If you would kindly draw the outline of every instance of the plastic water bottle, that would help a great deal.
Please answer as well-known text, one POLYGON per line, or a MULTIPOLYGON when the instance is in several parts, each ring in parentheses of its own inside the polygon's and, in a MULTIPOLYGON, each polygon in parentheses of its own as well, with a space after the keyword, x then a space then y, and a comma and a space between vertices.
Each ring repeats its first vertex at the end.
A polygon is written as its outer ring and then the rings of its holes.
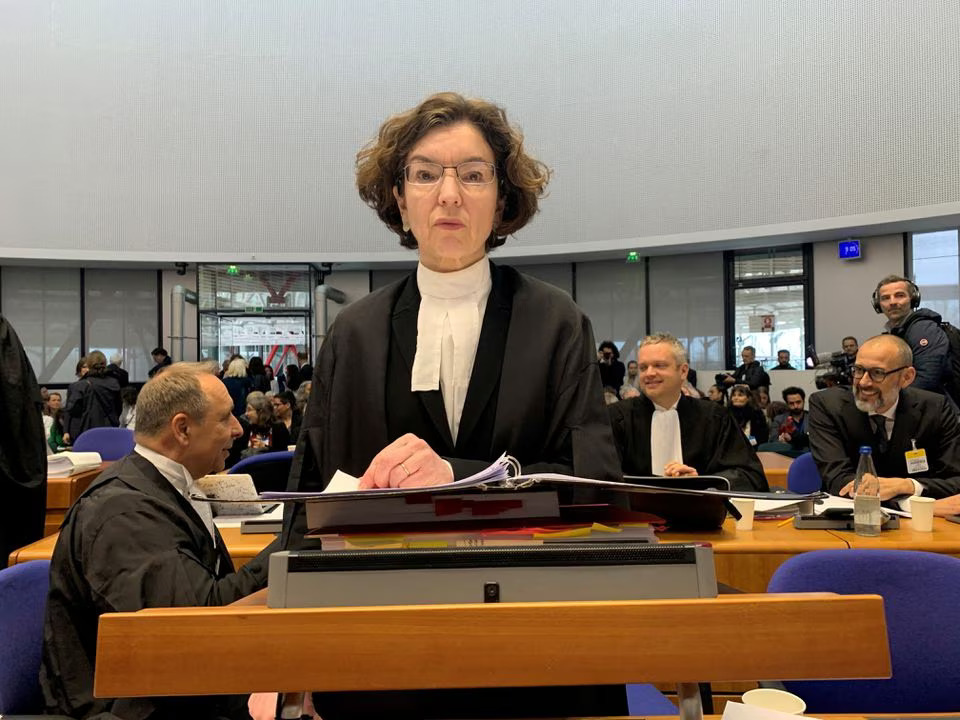
POLYGON ((875 536, 880 535, 882 518, 881 509, 881 501, 879 495, 879 484, 876 478, 876 472, 872 457, 872 450, 870 446, 861 446, 859 450, 860 457, 854 483, 854 524, 855 534, 863 536, 875 536), (865 475, 871 476, 872 480, 864 480, 865 475))

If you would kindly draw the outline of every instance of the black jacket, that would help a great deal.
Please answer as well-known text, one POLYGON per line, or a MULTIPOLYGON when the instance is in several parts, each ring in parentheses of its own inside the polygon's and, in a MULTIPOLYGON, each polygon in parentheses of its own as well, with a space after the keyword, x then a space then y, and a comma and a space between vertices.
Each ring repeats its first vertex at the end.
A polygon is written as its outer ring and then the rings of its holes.
POLYGON ((885 452, 880 452, 868 414, 856 408, 853 394, 847 389, 836 387, 811 394, 808 418, 808 431, 811 451, 820 473, 825 491, 835 494, 854 478, 859 458, 859 447, 866 445, 874 446, 873 461, 880 477, 913 477, 924 486, 926 495, 941 498, 960 493, 960 426, 951 405, 944 396, 911 387, 901 390, 895 414, 893 431, 885 452), (929 466, 928 472, 912 476, 907 473, 905 452, 912 449, 912 440, 916 440, 917 449, 925 449, 929 466))
MULTIPOLYGON (((268 555, 277 548, 274 542, 236 573, 219 533, 216 548, 204 524, 190 504, 147 459, 134 452, 107 468, 67 513, 52 556, 49 594, 45 618, 41 681, 48 710, 84 719, 100 712, 111 712, 125 720, 180 718, 246 717, 245 698, 223 697, 95 699, 92 694, 98 618, 105 612, 134 611, 149 607, 222 606, 262 588, 266 584, 268 555)), ((203 672, 202 668, 185 667, 183 672, 203 672)))
POLYGON ((129 374, 125 369, 114 363, 109 363, 106 368, 106 374, 116 379, 120 387, 123 388, 129 385, 129 374))
POLYGON ((88 375, 70 385, 65 410, 67 417, 67 430, 73 443, 86 430, 97 427, 118 427, 122 404, 119 384, 116 378, 106 375, 100 377, 88 375))
POLYGON ((910 314, 901 325, 890 329, 890 333, 903 339, 910 347, 913 353, 913 365, 917 373, 913 387, 941 394, 945 393, 944 384, 949 372, 949 340, 940 325, 942 319, 940 315, 926 308, 919 308, 910 314))
POLYGON ((5 567, 8 555, 13 550, 43 537, 46 491, 46 448, 42 417, 42 401, 38 384, 33 370, 17 335, 6 319, 0 314, 0 553, 0 568, 5 567))
MULTIPOLYGON (((732 489, 748 491, 768 491, 768 484, 761 464, 755 452, 727 409, 713 402, 681 396, 677 408, 680 423, 683 463, 695 468, 699 474, 720 476, 729 479, 732 489)), ((650 443, 651 421, 654 410, 653 404, 646 396, 624 400, 608 406, 612 427, 624 474, 646 476, 651 475, 651 456, 650 443)))

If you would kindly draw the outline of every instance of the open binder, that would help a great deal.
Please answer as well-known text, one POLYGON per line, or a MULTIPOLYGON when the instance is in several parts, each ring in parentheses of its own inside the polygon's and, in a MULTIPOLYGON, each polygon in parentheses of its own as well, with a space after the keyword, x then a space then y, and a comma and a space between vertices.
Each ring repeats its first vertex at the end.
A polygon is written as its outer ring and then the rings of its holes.
POLYGON ((729 501, 733 498, 776 499, 784 501, 815 501, 827 496, 822 493, 799 494, 783 493, 766 493, 731 490, 727 479, 716 476, 701 476, 676 478, 627 476, 625 482, 604 481, 550 473, 524 475, 513 458, 503 455, 486 469, 472 476, 444 485, 425 487, 357 490, 343 489, 342 478, 335 478, 323 492, 263 492, 259 497, 265 501, 321 503, 347 500, 361 502, 385 498, 427 494, 436 495, 470 492, 492 492, 529 491, 539 488, 554 490, 566 487, 587 487, 627 499, 631 508, 657 515, 674 527, 705 528, 719 528, 728 512, 737 518, 739 514, 729 501))

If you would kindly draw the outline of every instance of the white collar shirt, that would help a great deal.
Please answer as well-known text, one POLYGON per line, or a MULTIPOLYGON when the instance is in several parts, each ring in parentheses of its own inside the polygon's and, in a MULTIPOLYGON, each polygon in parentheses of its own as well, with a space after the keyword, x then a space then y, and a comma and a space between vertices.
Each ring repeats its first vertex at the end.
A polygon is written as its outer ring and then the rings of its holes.
POLYGON ((452 439, 456 443, 461 416, 474 364, 484 314, 492 283, 489 262, 485 258, 464 269, 447 273, 434 272, 419 263, 417 270, 417 282, 421 298, 418 316, 416 352, 411 375, 411 392, 441 390, 452 439))
POLYGON ((199 488, 195 487, 194 480, 188 470, 179 463, 138 443, 133 450, 151 463, 174 487, 191 505, 200 517, 216 546, 216 535, 210 503, 192 499, 191 494, 203 495, 199 488))
POLYGON ((651 434, 650 438, 651 456, 651 473, 658 476, 662 476, 666 465, 672 462, 683 462, 680 425, 677 410, 679 398, 668 408, 654 403, 654 411, 651 422, 651 434))

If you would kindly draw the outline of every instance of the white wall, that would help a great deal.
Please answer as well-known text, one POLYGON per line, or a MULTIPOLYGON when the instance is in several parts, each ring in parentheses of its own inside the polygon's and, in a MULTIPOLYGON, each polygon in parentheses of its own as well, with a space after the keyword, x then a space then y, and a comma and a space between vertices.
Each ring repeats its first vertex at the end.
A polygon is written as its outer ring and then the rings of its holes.
POLYGON ((904 238, 900 234, 861 238, 862 260, 838 260, 836 242, 817 243, 813 247, 814 306, 816 348, 819 353, 839 351, 843 336, 853 335, 861 342, 867 338, 880 333, 885 320, 882 315, 876 314, 871 305, 871 296, 879 280, 887 274, 904 272, 904 238))

